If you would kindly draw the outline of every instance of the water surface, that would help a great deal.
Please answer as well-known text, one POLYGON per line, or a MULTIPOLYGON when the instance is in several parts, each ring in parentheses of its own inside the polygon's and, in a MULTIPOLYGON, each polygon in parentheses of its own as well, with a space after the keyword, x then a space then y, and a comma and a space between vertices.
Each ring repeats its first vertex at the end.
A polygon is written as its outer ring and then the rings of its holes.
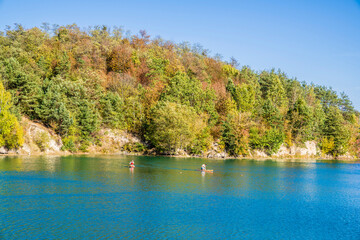
POLYGON ((326 162, 288 162, 237 160, 216 160, 134 156, 68 156, 64 157, 0 157, 0 239, 111 239, 115 238, 134 239, 324 239, 360 239, 360 163, 326 162), (214 169, 214 173, 203 174, 198 170, 202 163, 208 163, 208 169, 214 169), (136 168, 132 170, 126 167, 131 158, 135 160, 136 168))

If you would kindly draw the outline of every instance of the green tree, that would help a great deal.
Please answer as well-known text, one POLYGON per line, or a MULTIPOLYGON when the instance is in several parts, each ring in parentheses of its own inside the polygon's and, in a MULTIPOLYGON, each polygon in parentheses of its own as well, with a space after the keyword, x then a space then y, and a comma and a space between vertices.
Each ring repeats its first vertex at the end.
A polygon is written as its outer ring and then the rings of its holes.
POLYGON ((124 103, 123 101, 118 94, 110 92, 109 92, 99 100, 100 104, 100 111, 102 118, 103 125, 114 128, 123 129, 126 127, 124 112, 124 103))
POLYGON ((204 123, 205 119, 197 114, 195 110, 191 107, 177 103, 169 102, 160 102, 152 111, 150 124, 146 133, 146 137, 159 153, 173 153, 178 149, 186 149, 196 138, 199 135, 203 132, 206 126, 204 123))
POLYGON ((280 113, 284 114, 284 111, 286 111, 287 103, 287 99, 285 90, 284 86, 284 82, 282 79, 282 75, 278 74, 277 75, 273 69, 270 73, 266 72, 265 71, 260 74, 260 80, 259 80, 261 88, 262 95, 264 99, 269 99, 280 112, 280 113))
POLYGON ((223 124, 222 140, 225 144, 225 148, 231 156, 244 156, 248 155, 249 145, 249 129, 252 124, 249 113, 243 113, 233 112, 228 115, 226 120, 223 124))
POLYGON ((85 100, 80 104, 79 109, 80 110, 77 117, 82 139, 86 140, 87 141, 91 140, 92 134, 94 134, 98 127, 99 121, 98 113, 95 109, 95 105, 91 102, 85 100))
POLYGON ((232 79, 229 78, 226 86, 226 90, 230 93, 237 105, 238 110, 242 112, 250 112, 254 113, 258 110, 259 102, 259 97, 260 93, 256 76, 249 68, 245 67, 239 73, 241 83, 235 85, 232 79))
POLYGON ((215 92, 211 88, 207 88, 203 89, 202 84, 199 80, 189 77, 183 73, 177 73, 174 77, 169 80, 169 84, 165 89, 160 98, 161 101, 169 101, 178 103, 189 106, 195 109, 196 113, 206 112, 210 116, 209 121, 210 124, 215 124, 218 118, 218 114, 215 107, 216 99, 215 92))
POLYGON ((272 101, 271 99, 266 99, 263 104, 262 111, 262 116, 266 121, 271 127, 278 127, 283 128, 283 117, 279 110, 272 101))
POLYGON ((328 112, 326 113, 326 117, 323 130, 323 135, 327 140, 331 139, 334 143, 334 145, 333 149, 326 151, 329 153, 333 155, 334 156, 338 156, 345 153, 348 149, 349 146, 350 132, 346 125, 345 121, 341 112, 339 109, 333 106, 330 106, 328 112))
POLYGON ((55 131, 61 135, 66 135, 68 129, 72 123, 73 119, 69 110, 65 103, 67 98, 63 94, 63 90, 60 84, 50 80, 46 80, 43 86, 43 94, 39 95, 40 96, 38 100, 39 103, 35 110, 38 119, 41 119, 44 124, 52 127, 55 131))
POLYGON ((254 127, 250 129, 249 139, 250 137, 249 145, 250 145, 252 149, 256 149, 265 151, 266 153, 270 155, 277 152, 284 141, 285 139, 285 135, 283 131, 279 129, 275 128, 271 128, 267 130, 263 131, 261 131, 258 127, 254 127))
POLYGON ((293 138, 298 142, 302 142, 305 140, 309 140, 311 137, 311 125, 313 120, 312 117, 311 111, 307 104, 306 103, 302 98, 299 98, 288 112, 287 117, 289 119, 291 131, 293 138))
POLYGON ((253 112, 254 108, 255 109, 257 102, 256 95, 256 91, 253 85, 247 84, 242 84, 237 87, 236 91, 238 102, 238 109, 242 112, 253 112))
POLYGON ((12 93, 13 99, 14 104, 18 105, 21 112, 27 115, 31 118, 36 118, 35 108, 37 107, 39 103, 38 100, 41 93, 41 81, 40 77, 35 74, 29 67, 28 63, 23 63, 19 62, 16 58, 11 57, 0 62, 0 74, 2 77, 4 84, 10 93, 12 93))

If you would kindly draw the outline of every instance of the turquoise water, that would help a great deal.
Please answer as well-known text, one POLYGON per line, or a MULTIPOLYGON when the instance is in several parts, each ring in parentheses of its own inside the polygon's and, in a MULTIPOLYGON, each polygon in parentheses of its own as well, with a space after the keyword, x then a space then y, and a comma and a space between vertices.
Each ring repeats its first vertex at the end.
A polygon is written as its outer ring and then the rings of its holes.
POLYGON ((66 157, 40 157, 34 158, 4 157, 0 159, 0 239, 195 239, 360 239, 360 163, 323 162, 311 163, 238 160, 225 160, 185 159, 161 157, 115 156, 68 156, 66 157), (214 174, 197 172, 202 163, 208 163, 208 169, 214 169, 214 174), (131 158, 135 160, 136 167, 133 171, 126 167, 131 158))

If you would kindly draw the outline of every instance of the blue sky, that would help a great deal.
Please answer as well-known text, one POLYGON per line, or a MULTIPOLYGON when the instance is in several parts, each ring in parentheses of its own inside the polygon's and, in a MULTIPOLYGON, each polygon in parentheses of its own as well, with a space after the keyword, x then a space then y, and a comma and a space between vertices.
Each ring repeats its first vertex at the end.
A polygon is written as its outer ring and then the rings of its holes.
POLYGON ((97 25, 122 26, 133 33, 137 33, 140 29, 145 29, 153 37, 158 36, 176 42, 186 41, 200 44, 205 48, 210 50, 212 55, 219 53, 227 60, 232 56, 236 58, 241 65, 247 65, 256 70, 279 68, 291 77, 295 77, 299 80, 322 85, 332 86, 334 90, 347 93, 357 109, 360 110, 360 0, 303 0, 299 1, 283 0, 266 1, 262 0, 214 1, 210 0, 156 1, 135 0, 131 1, 97 0, 77 1, 73 0, 51 1, 33 0, 29 1, 9 0, 0 0, 0 29, 4 29, 6 25, 12 25, 17 22, 27 27, 40 26, 44 22, 61 25, 75 23, 82 27, 97 25))

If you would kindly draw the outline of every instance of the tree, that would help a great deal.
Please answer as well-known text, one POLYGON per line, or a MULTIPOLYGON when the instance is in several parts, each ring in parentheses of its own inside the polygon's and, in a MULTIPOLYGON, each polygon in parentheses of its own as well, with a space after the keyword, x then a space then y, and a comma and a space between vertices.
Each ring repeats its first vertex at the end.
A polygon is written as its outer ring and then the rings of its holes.
POLYGON ((284 82, 283 82, 280 74, 276 74, 273 69, 270 73, 266 72, 265 71, 260 74, 260 83, 263 99, 269 99, 280 112, 280 113, 284 114, 286 110, 287 104, 287 100, 286 93, 284 87, 284 82))
POLYGON ((102 118, 103 125, 114 128, 123 129, 126 127, 124 112, 124 106, 123 108, 124 103, 122 99, 118 96, 120 95, 110 92, 109 92, 104 96, 99 100, 99 101, 101 105, 100 111, 102 118))
POLYGON ((255 87, 249 84, 241 84, 243 85, 238 85, 236 91, 238 102, 238 109, 242 112, 251 112, 255 109, 256 105, 256 92, 255 87))
POLYGON ((318 99, 320 100, 323 107, 327 109, 328 108, 332 106, 337 107, 340 101, 337 94, 332 88, 330 88, 323 86, 316 86, 315 85, 314 90, 318 99))
POLYGON ((85 140, 91 140, 91 135, 97 130, 99 122, 98 119, 99 119, 98 114, 93 103, 85 100, 83 100, 80 105, 79 108, 79 112, 77 117, 80 130, 81 130, 81 137, 85 140))
POLYGON ((23 63, 19 62, 16 58, 11 57, 0 62, 0 74, 2 77, 5 86, 12 95, 14 104, 18 106, 21 112, 28 115, 31 118, 36 118, 35 108, 39 105, 38 100, 40 92, 41 81, 40 77, 35 74, 29 67, 27 63, 23 63))
POLYGON ((225 148, 231 156, 245 156, 248 154, 249 146, 249 129, 252 125, 249 113, 243 113, 233 112, 228 115, 226 120, 223 124, 222 140, 225 144, 225 148))
POLYGON ((173 153, 178 149, 186 149, 195 140, 198 135, 202 133, 206 126, 206 118, 199 116, 193 108, 188 106, 177 103, 169 102, 161 102, 152 110, 150 123, 146 133, 146 137, 159 153, 173 153))
POLYGON ((169 83, 160 97, 160 101, 169 101, 178 103, 189 106, 195 109, 196 113, 206 112, 210 116, 209 121, 210 124, 215 124, 218 118, 218 114, 215 107, 216 96, 213 90, 208 87, 204 89, 200 81, 196 79, 188 77, 185 73, 179 73, 169 80, 169 83))
POLYGON ((12 106, 11 101, 11 97, 10 93, 5 91, 3 84, 0 81, 0 146, 4 146, 9 149, 19 148, 24 142, 23 137, 23 130, 16 118, 14 114, 10 113, 10 109, 12 106))
POLYGON ((64 90, 61 85, 53 80, 44 81, 43 90, 42 94, 39 94, 38 101, 40 103, 36 106, 35 111, 38 119, 41 119, 44 124, 53 128, 58 133, 63 136, 67 134, 69 128, 73 121, 71 114, 66 104, 66 97, 62 94, 64 94, 64 90))
POLYGON ((284 142, 285 138, 284 132, 279 129, 275 128, 271 128, 264 131, 258 126, 250 129, 249 139, 250 137, 249 145, 250 145, 252 149, 257 149, 265 151, 266 153, 270 155, 277 152, 282 144, 284 142))
POLYGON ((352 103, 347 95, 343 92, 340 94, 341 96, 339 109, 343 112, 344 119, 348 121, 353 121, 351 122, 356 123, 352 120, 354 119, 353 117, 355 113, 355 110, 352 104, 352 103))
POLYGON ((283 117, 280 112, 279 110, 270 99, 266 99, 263 104, 262 109, 262 116, 266 121, 271 127, 278 127, 282 128, 283 126, 283 117))
MULTIPOLYGON (((200 46, 187 43, 178 44, 158 38, 152 39, 144 30, 134 36, 117 28, 111 32, 107 26, 96 26, 84 31, 74 24, 65 26, 54 26, 54 32, 49 34, 49 26, 44 24, 42 30, 36 27, 29 29, 17 24, 14 28, 8 28, 5 33, 0 33, 0 77, 5 88, 10 93, 13 106, 2 117, 7 119, 3 124, 4 129, 12 129, 12 133, 17 132, 12 114, 28 117, 45 125, 60 134, 64 141, 64 148, 74 151, 80 148, 84 150, 96 138, 98 126, 123 129, 150 139, 159 151, 172 151, 179 146, 175 140, 168 146, 165 137, 167 133, 174 138, 174 131, 182 131, 189 139, 182 138, 185 143, 181 147, 191 153, 199 154, 207 148, 213 137, 217 139, 222 138, 226 143, 227 149, 235 155, 244 155, 249 144, 252 149, 261 149, 269 153, 275 152, 283 141, 284 132, 289 146, 294 142, 298 143, 315 139, 330 154, 338 155, 346 151, 356 152, 359 128, 359 112, 355 110, 350 100, 344 93, 338 94, 329 87, 310 85, 287 77, 283 72, 273 70, 257 72, 246 66, 240 68, 234 58, 228 63, 217 57, 211 57, 208 51, 200 46), (179 120, 183 125, 172 128, 168 126, 166 132, 162 131, 158 121, 154 116, 159 116, 166 125, 179 120), (248 120, 254 123, 249 127, 244 125, 245 116, 251 116, 248 120), (174 119, 167 118, 165 109, 171 112, 174 119), (185 113, 190 114, 191 119, 185 118, 185 113), (151 137, 149 133, 154 133, 156 137, 151 137), (190 133, 187 129, 194 129, 190 133)), ((5 141, 3 136, 1 142, 9 146, 16 146, 5 141)))
POLYGON ((328 141, 330 140, 334 142, 333 144, 334 144, 333 148, 329 150, 326 151, 334 156, 338 156, 342 154, 346 153, 347 150, 349 146, 350 132, 346 125, 345 121, 339 109, 331 105, 326 115, 326 117, 323 131, 323 135, 327 140, 328 141))
POLYGON ((292 137, 299 142, 303 140, 308 140, 311 135, 311 126, 313 119, 312 120, 312 115, 310 109, 303 98, 299 98, 288 112, 287 117, 289 119, 290 125, 290 129, 292 137))
POLYGON ((112 71, 122 73, 128 73, 130 70, 132 66, 132 50, 130 46, 126 45, 121 45, 113 49, 107 58, 107 69, 109 72, 112 71))

